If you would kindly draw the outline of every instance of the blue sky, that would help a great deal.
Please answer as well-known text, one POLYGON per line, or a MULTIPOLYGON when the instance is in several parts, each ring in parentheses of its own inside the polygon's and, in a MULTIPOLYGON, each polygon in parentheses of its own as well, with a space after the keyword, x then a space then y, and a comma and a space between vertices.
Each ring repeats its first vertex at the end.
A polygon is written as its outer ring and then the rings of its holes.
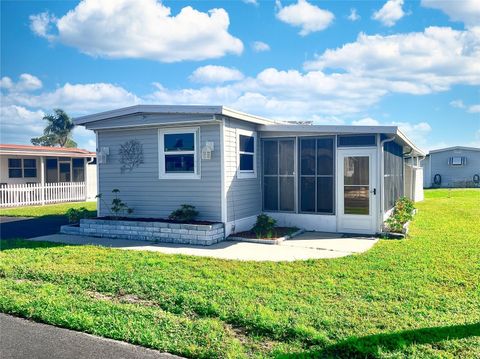
MULTIPOLYGON (((396 124, 425 150, 452 145, 480 146, 480 0, 450 1, 305 1, 188 1, 123 0, 107 1, 86 0, 79 1, 1 1, 1 143, 29 143, 30 138, 41 134, 43 126, 42 116, 58 106, 74 116, 141 103, 172 104, 223 104, 246 112, 284 120, 310 120, 320 124, 396 124)), ((75 130, 75 138, 81 147, 94 149, 94 135, 80 128, 75 130)))

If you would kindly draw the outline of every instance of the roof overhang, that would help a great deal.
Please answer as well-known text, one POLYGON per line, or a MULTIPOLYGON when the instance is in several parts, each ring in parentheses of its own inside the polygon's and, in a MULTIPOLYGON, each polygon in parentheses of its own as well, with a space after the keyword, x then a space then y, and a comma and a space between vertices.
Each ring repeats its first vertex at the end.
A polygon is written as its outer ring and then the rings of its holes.
POLYGON ((480 148, 473 147, 459 146, 455 146, 451 147, 440 149, 433 150, 429 151, 429 154, 437 153, 442 152, 456 150, 476 151, 480 151, 480 148))
POLYGON ((86 125, 95 122, 110 119, 136 115, 174 115, 182 114, 189 115, 193 114, 200 115, 211 115, 213 120, 217 116, 225 116, 261 125, 272 124, 277 122, 265 118, 245 113, 223 106, 186 105, 137 105, 128 107, 79 117, 74 119, 75 125, 86 125))
POLYGON ((405 147, 407 147, 410 156, 424 156, 427 154, 415 145, 397 126, 359 126, 337 125, 299 125, 277 124, 271 125, 263 125, 258 128, 258 130, 264 133, 269 132, 304 135, 309 133, 312 134, 323 134, 327 135, 342 134, 382 134, 393 137, 405 147))
POLYGON ((44 150, 38 149, 40 150, 22 149, 4 149, 0 148, 0 155, 21 156, 59 157, 85 158, 96 157, 96 153, 92 152, 87 152, 83 153, 73 152, 58 151, 44 150))

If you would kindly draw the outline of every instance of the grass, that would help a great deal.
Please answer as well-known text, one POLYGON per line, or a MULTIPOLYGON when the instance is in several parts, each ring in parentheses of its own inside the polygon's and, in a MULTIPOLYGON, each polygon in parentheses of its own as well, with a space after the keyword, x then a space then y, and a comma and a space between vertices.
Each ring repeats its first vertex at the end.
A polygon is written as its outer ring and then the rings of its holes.
POLYGON ((66 211, 70 208, 79 208, 83 207, 87 208, 92 215, 96 215, 96 202, 66 202, 68 203, 54 204, 42 206, 30 206, 10 208, 0 209, 0 216, 28 217, 35 217, 52 216, 65 215, 66 211))
POLYGON ((300 261, 287 263, 264 263, 231 261, 148 252, 126 251, 90 246, 72 246, 18 241, 0 253, 0 311, 60 326, 126 341, 189 357, 206 358, 277 357, 283 358, 354 357, 363 358, 480 358, 480 190, 434 190, 427 192, 410 229, 411 237, 402 241, 382 240, 367 253, 337 259, 300 261))

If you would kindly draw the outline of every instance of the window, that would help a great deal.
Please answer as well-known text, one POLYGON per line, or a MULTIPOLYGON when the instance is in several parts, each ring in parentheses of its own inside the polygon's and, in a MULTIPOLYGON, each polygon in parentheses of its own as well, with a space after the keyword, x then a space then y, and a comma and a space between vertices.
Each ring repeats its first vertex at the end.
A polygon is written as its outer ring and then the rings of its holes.
POLYGON ((449 163, 450 161, 450 165, 455 166, 463 166, 465 163, 464 157, 451 157, 449 163))
POLYGON ((22 160, 20 159, 8 159, 9 174, 9 178, 22 178, 22 160))
POLYGON ((8 159, 9 178, 33 178, 37 177, 36 159, 8 159))
POLYGON ((239 166, 237 178, 256 178, 256 155, 255 157, 256 137, 253 132, 239 130, 240 132, 238 139, 239 166))
POLYGON ((351 147, 372 146, 376 146, 376 137, 377 136, 368 134, 369 135, 344 135, 338 136, 338 147, 351 147))
POLYGON ((85 180, 84 163, 84 159, 82 158, 75 158, 73 159, 72 160, 72 168, 73 182, 82 182, 85 180))
POLYGON ((321 137, 319 138, 301 138, 299 145, 299 157, 300 163, 299 186, 300 212, 307 213, 334 214, 334 138, 330 137, 321 137))
POLYGON ((159 178, 172 178, 176 179, 191 178, 199 178, 199 173, 197 160, 198 138, 199 128, 186 128, 182 129, 175 129, 159 130, 159 178))
POLYGON ((37 177, 37 172, 36 159, 24 159, 23 162, 23 173, 25 178, 33 178, 37 177))

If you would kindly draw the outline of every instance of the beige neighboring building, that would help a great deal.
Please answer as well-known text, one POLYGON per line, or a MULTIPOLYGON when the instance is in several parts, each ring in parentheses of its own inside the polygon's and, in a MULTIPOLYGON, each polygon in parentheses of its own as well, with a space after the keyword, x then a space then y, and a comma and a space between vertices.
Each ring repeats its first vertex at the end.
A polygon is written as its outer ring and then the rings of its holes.
POLYGON ((1 194, 0 203, 2 207, 84 200, 94 200, 97 193, 97 186, 96 153, 81 149, 9 144, 0 144, 0 184, 1 194))

